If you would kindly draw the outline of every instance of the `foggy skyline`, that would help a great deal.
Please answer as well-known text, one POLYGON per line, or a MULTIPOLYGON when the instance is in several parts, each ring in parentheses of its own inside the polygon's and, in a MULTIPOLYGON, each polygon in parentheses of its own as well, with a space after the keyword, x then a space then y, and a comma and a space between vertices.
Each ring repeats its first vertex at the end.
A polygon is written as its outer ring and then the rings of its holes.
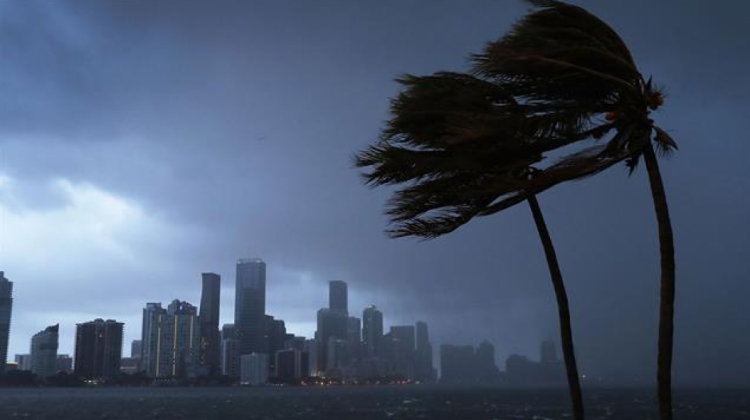
MULTIPOLYGON (((528 8, 520 1, 310 2, 225 2, 8 1, 0 3, 0 84, 0 268, 15 285, 9 354, 27 353, 32 334, 60 322, 60 353, 73 353, 74 324, 107 317, 125 323, 125 343, 140 336, 141 310, 146 303, 179 299, 198 305, 203 271, 222 275, 220 323, 233 322, 234 264, 239 257, 261 257, 268 263, 266 312, 286 321, 289 332, 311 337, 317 309, 328 305, 328 280, 343 280, 349 284, 349 311, 359 317, 368 303, 383 310, 386 325, 428 321, 433 343, 477 344, 486 337, 495 345, 499 363, 514 352, 536 357, 540 340, 559 340, 554 298, 542 251, 528 209, 522 204, 502 214, 477 220, 449 236, 431 241, 387 239, 383 212, 390 190, 365 188, 352 164, 352 155, 377 138, 399 87, 392 79, 404 73, 427 74, 442 70, 466 70, 466 58, 500 35, 528 8)), ((579 2, 611 24, 630 46, 640 69, 666 87, 667 99, 657 118, 680 144, 680 151, 661 162, 676 238, 677 290, 674 375, 676 383, 748 384, 750 268, 748 261, 750 200, 747 129, 750 63, 746 20, 750 4, 735 0, 716 5, 695 1, 643 2, 579 2)), ((580 372, 587 375, 637 375, 646 384, 654 380, 659 278, 657 233, 644 168, 629 176, 622 164, 593 179, 562 186, 540 196, 569 291, 580 372)))

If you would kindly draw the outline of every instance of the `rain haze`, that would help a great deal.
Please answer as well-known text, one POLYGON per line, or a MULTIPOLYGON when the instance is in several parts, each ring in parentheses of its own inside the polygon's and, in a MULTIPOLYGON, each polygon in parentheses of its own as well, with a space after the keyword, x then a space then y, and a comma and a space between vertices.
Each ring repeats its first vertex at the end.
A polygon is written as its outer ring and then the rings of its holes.
MULTIPOLYGON (((31 334, 60 322, 60 353, 73 353, 75 324, 106 317, 125 322, 125 343, 140 337, 141 311, 146 303, 183 299, 198 305, 202 271, 222 275, 222 322, 233 322, 234 264, 239 257, 262 257, 268 265, 267 313, 285 320, 290 333, 313 336, 316 310, 327 305, 328 280, 348 281, 351 311, 359 317, 364 306, 375 303, 383 312, 386 326, 427 321, 433 344, 476 344, 486 338, 495 345, 499 365, 514 352, 537 358, 540 340, 559 338, 555 301, 539 239, 526 205, 470 223, 449 236, 429 241, 387 238, 384 206, 391 190, 366 188, 352 162, 352 156, 377 138, 389 115, 389 102, 399 91, 395 76, 467 69, 467 57, 501 35, 529 8, 520 1, 265 1, 248 2, 20 1, 0 2, 0 268, 15 285, 9 356, 28 352, 31 334)), ((680 384, 749 385, 750 224, 750 172, 747 128, 750 66, 747 1, 621 2, 578 2, 614 26, 630 46, 641 69, 667 88, 667 102, 657 117, 681 145, 679 152, 662 164, 676 238, 677 278, 675 381, 680 384)), ((580 373, 630 383, 654 383, 659 291, 658 238, 646 173, 641 167, 631 176, 622 164, 594 178, 564 185, 540 196, 568 285, 580 373)))

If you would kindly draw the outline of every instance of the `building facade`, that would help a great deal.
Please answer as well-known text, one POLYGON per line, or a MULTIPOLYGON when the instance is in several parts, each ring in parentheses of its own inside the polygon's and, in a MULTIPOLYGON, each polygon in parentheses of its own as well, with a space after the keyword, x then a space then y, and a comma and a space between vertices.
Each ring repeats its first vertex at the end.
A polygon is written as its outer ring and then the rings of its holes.
POLYGON ((329 310, 347 315, 348 315, 348 287, 346 282, 338 280, 329 282, 329 310))
POLYGON ((194 306, 185 301, 173 300, 165 311, 159 303, 149 303, 144 310, 142 339, 143 347, 142 368, 150 377, 189 377, 196 376, 199 370, 200 328, 200 321, 197 310, 194 306))
POLYGON ((240 358, 241 367, 240 382, 245 385, 260 385, 268 383, 269 373, 269 363, 268 356, 264 354, 253 353, 248 355, 242 355, 240 358))
POLYGON ((362 321, 362 335, 364 356, 368 358, 378 357, 382 346, 383 334, 383 314, 376 307, 372 305, 364 309, 362 321))
POLYGON ((220 305, 220 275, 213 273, 202 273, 202 290, 200 306, 200 329, 201 333, 200 342, 200 363, 204 370, 204 373, 210 376, 217 376, 220 372, 220 364, 221 342, 219 327, 220 305))
POLYGON ((234 321, 236 338, 238 342, 238 355, 247 355, 253 353, 266 353, 265 330, 265 316, 266 264, 259 258, 240 259, 236 266, 235 305, 235 314, 234 321))
POLYGON ((0 271, 0 373, 4 372, 7 359, 7 354, 9 342, 11 317, 13 300, 12 295, 13 283, 6 278, 3 271, 0 271))
POLYGON ((59 343, 59 324, 47 327, 46 329, 34 335, 31 340, 30 357, 31 355, 31 372, 42 378, 54 375, 57 371, 57 354, 59 343))
POLYGON ((76 328, 75 355, 75 374, 83 378, 90 379, 114 378, 120 371, 122 355, 123 337, 123 323, 112 320, 95 319, 94 321, 78 324, 76 328))

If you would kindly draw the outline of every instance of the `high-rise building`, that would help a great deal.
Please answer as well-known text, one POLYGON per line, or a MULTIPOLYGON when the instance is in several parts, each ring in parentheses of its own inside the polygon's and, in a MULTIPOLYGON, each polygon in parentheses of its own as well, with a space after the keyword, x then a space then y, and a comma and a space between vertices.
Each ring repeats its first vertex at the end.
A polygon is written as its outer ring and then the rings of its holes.
POLYGON ((348 293, 347 282, 337 280, 329 282, 329 309, 332 311, 347 315, 348 315, 348 293))
POLYGON ((132 340, 131 344, 130 357, 140 359, 142 356, 142 340, 132 340))
POLYGON ((197 309, 192 305, 184 301, 174 300, 165 311, 159 303, 149 303, 144 310, 143 331, 143 354, 142 367, 149 376, 156 377, 178 377, 193 376, 197 374, 200 337, 200 323, 197 309))
POLYGON ((383 337, 383 314, 374 306, 369 306, 363 310, 362 327, 362 337, 364 349, 364 357, 373 358, 381 355, 381 344, 383 337))
POLYGON ((94 321, 78 324, 76 330, 75 353, 75 372, 78 376, 89 379, 111 378, 119 374, 122 355, 123 333, 123 323, 112 320, 95 319, 94 321))
POLYGON ((36 334, 32 337, 30 350, 31 360, 31 372, 42 378, 54 375, 57 371, 57 353, 59 342, 59 324, 47 327, 46 329, 36 334))
POLYGON ((240 357, 241 365, 240 383, 248 385, 261 385, 268 382, 269 374, 269 365, 268 356, 265 354, 253 353, 248 355, 243 355, 240 357))
POLYGON ((320 365, 318 361, 320 356, 319 344, 317 339, 309 339, 305 341, 304 350, 307 354, 308 360, 308 375, 313 376, 321 376, 322 370, 320 369, 320 365))
POLYGON ((265 315, 265 328, 264 339, 269 357, 269 371, 271 375, 275 375, 275 369, 276 359, 274 356, 276 352, 284 349, 287 336, 285 324, 284 320, 276 319, 269 315, 265 315))
POLYGON ((200 343, 200 362, 204 369, 206 374, 213 376, 217 375, 220 371, 220 362, 221 342, 219 328, 220 286, 220 275, 213 273, 202 273, 202 291, 200 307, 200 328, 201 332, 200 343))
POLYGON ((414 378, 415 340, 415 327, 410 324, 405 326, 391 326, 389 334, 386 335, 387 339, 386 343, 387 351, 386 357, 392 366, 392 373, 398 376, 414 378))
POLYGON ((418 321, 416 324, 416 341, 415 364, 415 378, 420 381, 427 382, 434 380, 433 356, 433 350, 429 338, 428 327, 426 323, 422 321, 418 321))
POLYGON ((448 345, 445 344, 440 346, 441 383, 460 384, 466 384, 475 383, 476 363, 474 347, 469 345, 464 346, 448 345))
POLYGON ((17 364, 17 369, 23 371, 30 371, 31 369, 31 358, 30 354, 16 354, 14 359, 17 364))
POLYGON ((221 337, 221 373, 224 375, 236 378, 240 376, 240 364, 238 344, 236 337, 234 324, 225 324, 222 326, 221 337))
POLYGON ((357 360, 361 357, 362 341, 361 337, 362 335, 361 321, 359 318, 350 316, 347 320, 347 338, 350 356, 351 360, 357 360))
POLYGON ((324 372, 329 368, 328 364, 329 356, 328 346, 331 341, 331 338, 345 340, 348 338, 348 317, 343 313, 336 311, 332 311, 326 307, 318 311, 317 316, 317 327, 316 338, 318 342, 319 351, 317 361, 319 370, 324 372))
POLYGON ((275 356, 276 360, 275 364, 276 368, 275 376, 280 381, 284 383, 293 383, 301 379, 303 376, 307 376, 306 368, 307 356, 306 352, 296 349, 284 349, 276 352, 275 356))
POLYGON ((7 355, 9 340, 10 326, 13 300, 12 295, 13 283, 6 279, 3 271, 0 271, 0 373, 4 372, 7 359, 7 355))
POLYGON ((259 258, 252 259, 240 259, 236 266, 235 309, 234 323, 238 342, 239 355, 247 355, 253 353, 265 354, 267 350, 264 338, 266 274, 266 264, 259 258))
POLYGON ((69 373, 73 371, 73 359, 67 354, 57 355, 56 364, 56 372, 64 372, 69 373))

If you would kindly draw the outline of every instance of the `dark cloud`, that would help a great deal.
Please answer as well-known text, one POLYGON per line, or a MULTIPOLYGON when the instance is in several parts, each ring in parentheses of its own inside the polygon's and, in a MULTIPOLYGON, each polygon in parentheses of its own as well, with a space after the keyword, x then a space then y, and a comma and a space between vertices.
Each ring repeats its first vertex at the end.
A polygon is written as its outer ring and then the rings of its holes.
MULTIPOLYGON (((235 258, 260 255, 269 263, 269 310, 308 335, 317 309, 326 302, 325 281, 347 279, 356 309, 373 302, 385 310, 386 323, 429 321, 436 343, 494 341, 501 359, 514 351, 535 355, 539 340, 557 335, 556 310, 541 248, 525 205, 473 223, 450 236, 429 242, 386 239, 382 210, 389 191, 365 189, 351 166, 351 156, 378 136, 400 74, 464 69, 466 57, 507 30, 526 8, 521 2, 428 1, 356 3, 341 0, 324 2, 34 1, 5 3, 0 18, 0 88, 0 264, 17 286, 11 351, 24 352, 30 335, 50 323, 63 322, 63 350, 72 351, 72 324, 96 317, 123 319, 130 339, 138 335, 140 309, 145 302, 182 298, 198 303, 200 271, 218 271, 224 278, 223 320, 230 321, 235 258)), ((663 165, 677 239, 678 285, 676 375, 681 382, 746 383, 750 366, 741 362, 750 343, 746 330, 748 228, 745 219, 750 212, 744 119, 748 112, 747 3, 641 2, 591 3, 592 9, 615 26, 631 46, 642 69, 668 88, 668 104, 657 117, 677 138, 682 149, 663 165)), ((658 286, 657 236, 646 176, 617 167, 593 180, 563 186, 541 197, 569 286, 580 365, 592 375, 630 372, 648 381, 654 376, 658 286)))

